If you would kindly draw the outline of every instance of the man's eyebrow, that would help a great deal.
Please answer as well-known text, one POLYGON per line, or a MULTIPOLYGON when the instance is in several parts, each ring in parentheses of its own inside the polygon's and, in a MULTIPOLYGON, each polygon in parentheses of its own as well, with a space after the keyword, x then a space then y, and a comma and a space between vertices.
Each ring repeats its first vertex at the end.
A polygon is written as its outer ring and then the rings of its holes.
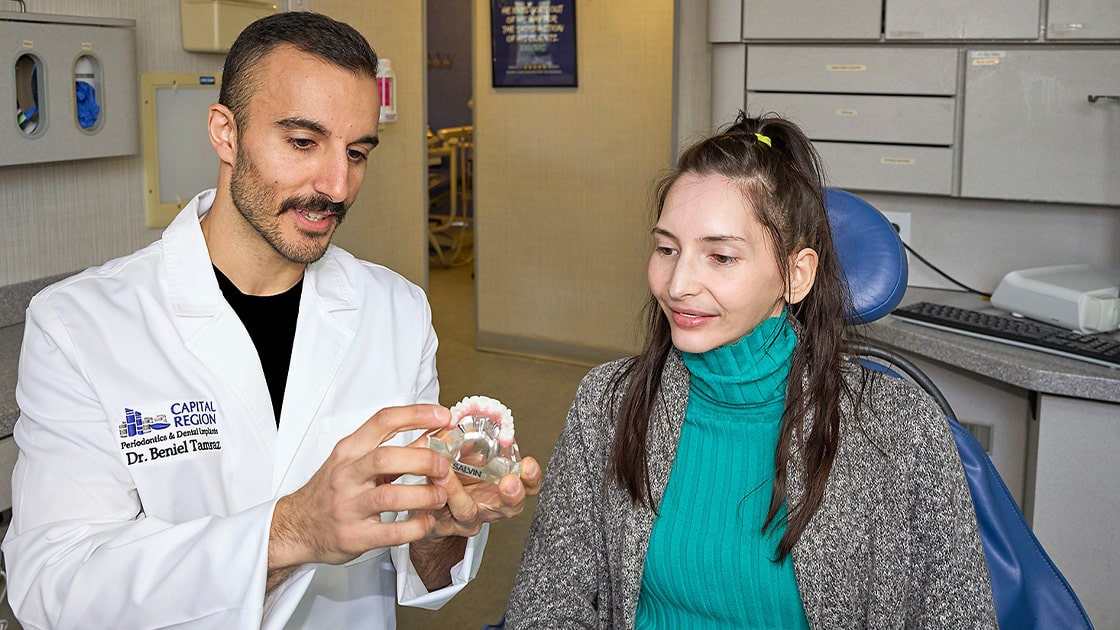
MULTIPOLYGON (((276 121, 274 125, 283 129, 303 129, 321 135, 326 136, 330 135, 325 127, 317 121, 300 117, 291 117, 276 121)), ((379 138, 373 134, 368 134, 348 144, 368 144, 372 148, 376 147, 379 143, 379 138)))
POLYGON ((371 149, 377 147, 379 143, 379 137, 372 134, 370 134, 358 139, 349 144, 366 144, 370 145, 371 149))
POLYGON ((313 120, 299 117, 292 117, 279 120, 274 123, 275 126, 285 129, 304 129, 324 136, 329 135, 326 128, 321 124, 313 120))

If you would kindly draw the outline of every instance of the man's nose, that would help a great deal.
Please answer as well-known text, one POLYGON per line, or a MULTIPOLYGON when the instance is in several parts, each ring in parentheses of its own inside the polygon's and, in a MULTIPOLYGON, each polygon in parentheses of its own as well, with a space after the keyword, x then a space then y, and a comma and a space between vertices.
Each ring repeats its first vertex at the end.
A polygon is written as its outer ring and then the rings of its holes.
POLYGON ((318 176, 315 182, 316 191, 328 197, 332 202, 341 203, 345 201, 348 195, 349 160, 345 149, 340 156, 329 154, 325 156, 319 168, 318 176))

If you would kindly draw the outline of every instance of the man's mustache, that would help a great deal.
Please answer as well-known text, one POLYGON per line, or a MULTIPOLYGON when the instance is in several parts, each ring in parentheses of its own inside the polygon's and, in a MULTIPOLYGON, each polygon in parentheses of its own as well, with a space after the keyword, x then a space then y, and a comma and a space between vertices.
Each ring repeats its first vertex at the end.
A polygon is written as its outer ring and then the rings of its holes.
POLYGON ((343 203, 339 202, 334 202, 322 195, 317 196, 291 197, 285 200, 281 205, 281 214, 290 210, 304 210, 320 214, 332 214, 338 217, 339 224, 343 220, 347 211, 343 203))

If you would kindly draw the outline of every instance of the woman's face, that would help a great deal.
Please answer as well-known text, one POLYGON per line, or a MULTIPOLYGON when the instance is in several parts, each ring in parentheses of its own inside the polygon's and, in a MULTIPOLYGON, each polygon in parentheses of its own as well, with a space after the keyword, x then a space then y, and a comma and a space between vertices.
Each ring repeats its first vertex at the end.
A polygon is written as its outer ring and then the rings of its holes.
POLYGON ((738 341, 766 319, 781 313, 785 304, 786 289, 769 237, 756 215, 735 184, 724 176, 704 176, 686 173, 673 184, 667 195, 661 215, 652 233, 654 246, 648 266, 648 279, 651 290, 670 324, 673 344, 681 351, 699 353, 738 341))

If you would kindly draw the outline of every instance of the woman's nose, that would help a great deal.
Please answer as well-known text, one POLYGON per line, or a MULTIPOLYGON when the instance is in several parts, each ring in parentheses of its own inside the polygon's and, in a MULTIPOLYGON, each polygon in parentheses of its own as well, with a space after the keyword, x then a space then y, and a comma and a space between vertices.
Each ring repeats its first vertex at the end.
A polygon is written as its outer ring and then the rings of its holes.
POLYGON ((688 261, 684 258, 679 258, 676 263, 672 268, 669 276, 667 289, 670 297, 674 299, 681 299, 696 294, 698 290, 699 282, 699 276, 693 264, 688 261))

